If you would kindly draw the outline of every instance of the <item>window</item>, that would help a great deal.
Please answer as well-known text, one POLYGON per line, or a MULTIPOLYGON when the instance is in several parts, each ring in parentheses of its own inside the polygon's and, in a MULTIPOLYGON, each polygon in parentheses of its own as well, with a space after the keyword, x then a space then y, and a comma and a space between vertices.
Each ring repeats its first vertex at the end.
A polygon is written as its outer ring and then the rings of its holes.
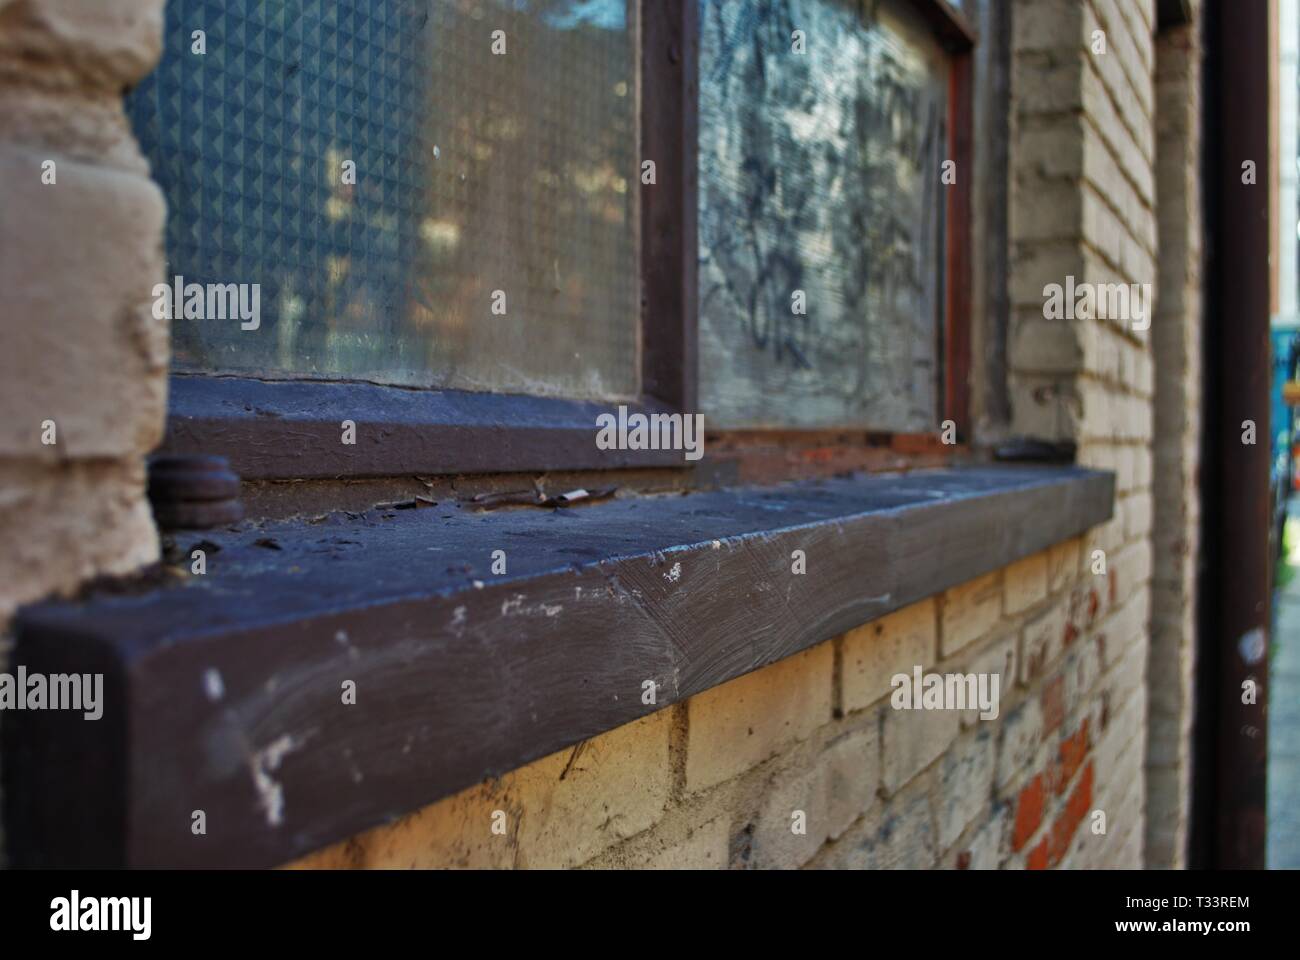
POLYGON ((174 318, 176 364, 180 370, 371 381, 388 384, 588 397, 629 397, 637 394, 636 54, 625 0, 512 4, 354 0, 345 3, 175 0, 168 6, 167 46, 160 67, 129 99, 130 115, 170 203, 167 243, 171 272, 195 283, 259 283, 261 321, 256 329, 181 313, 174 318))
POLYGON ((702 0, 700 7, 700 349, 703 362, 702 403, 713 421, 731 426, 870 426, 876 429, 921 432, 936 426, 943 273, 943 162, 949 155, 946 135, 948 67, 943 53, 909 4, 859 4, 828 0, 702 0))
POLYGON ((177 303, 170 451, 227 454, 247 479, 683 465, 680 451, 597 451, 595 414, 617 402, 644 411, 702 411, 710 428, 796 427, 927 433, 963 405, 964 180, 941 184, 942 163, 961 156, 964 27, 941 0, 693 0, 679 4, 622 0, 291 0, 171 1, 161 67, 128 97, 128 114, 170 203, 166 240, 170 276, 201 287, 256 284, 259 319, 244 324, 177 303), (346 418, 372 441, 339 451, 339 423, 346 418))

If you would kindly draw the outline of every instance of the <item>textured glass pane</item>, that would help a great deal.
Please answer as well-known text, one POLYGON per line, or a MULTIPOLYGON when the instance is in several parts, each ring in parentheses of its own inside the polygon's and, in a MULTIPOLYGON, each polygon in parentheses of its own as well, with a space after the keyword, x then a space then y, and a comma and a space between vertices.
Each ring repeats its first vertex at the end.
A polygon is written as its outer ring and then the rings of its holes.
POLYGON ((701 393, 704 410, 716 425, 864 426, 892 430, 924 430, 935 426, 942 277, 941 239, 947 73, 943 57, 908 5, 834 0, 702 0, 699 181, 701 393))
POLYGON ((165 53, 158 70, 128 98, 129 115, 170 204, 166 241, 171 274, 199 283, 260 283, 260 328, 241 331, 239 321, 179 317, 174 321, 176 364, 182 369, 280 376, 366 379, 386 383, 590 397, 636 394, 638 289, 635 200, 638 167, 635 38, 626 0, 173 0, 167 6, 165 53), (504 55, 493 54, 493 35, 503 30, 504 55), (206 53, 194 53, 195 30, 203 30, 206 53), (344 176, 354 162, 355 185, 344 176))

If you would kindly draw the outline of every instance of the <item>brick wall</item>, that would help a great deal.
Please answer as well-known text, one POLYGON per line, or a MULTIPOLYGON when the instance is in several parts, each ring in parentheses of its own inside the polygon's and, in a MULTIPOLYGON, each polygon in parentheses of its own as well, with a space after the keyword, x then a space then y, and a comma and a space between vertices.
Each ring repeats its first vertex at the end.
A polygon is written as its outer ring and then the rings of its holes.
MULTIPOLYGON (((1140 820, 1144 803, 1145 676, 1151 604, 1155 369, 1151 334, 1161 317, 1146 315, 1152 329, 1121 319, 1044 320, 1043 287, 1073 277, 1094 284, 1150 284, 1159 304, 1165 296, 1157 277, 1156 125, 1154 5, 1150 0, 1038 0, 1017 3, 1014 11, 1011 223, 1013 330, 1010 341, 1013 416, 1016 432, 1075 441, 1080 463, 1117 472, 1115 518, 1085 539, 1086 555, 1103 552, 1108 586, 1098 592, 1098 631, 1110 662, 1128 663, 1133 675, 1110 680, 1104 707, 1115 720, 1099 750, 1096 763, 1097 802, 1114 822, 1140 820)), ((1143 829, 1138 825, 1130 864, 1140 864, 1143 829)))
POLYGON ((121 90, 149 72, 161 52, 162 0, 0 0, 0 290, 4 290, 6 321, 0 328, 0 383, 5 384, 0 439, 0 524, 6 547, 0 554, 0 623, 18 605, 98 574, 125 572, 157 558, 157 541, 144 493, 144 456, 162 437, 169 349, 167 323, 151 316, 151 288, 164 275, 161 242, 165 205, 125 122, 121 90))
MULTIPOLYGON (((1152 0, 1012 0, 1007 359, 1012 433, 1075 442, 1081 464, 1116 471, 1117 499, 1113 520, 1082 537, 944 593, 805 652, 299 861, 298 866, 735 867, 1141 867, 1146 861, 1148 674, 1152 612, 1155 403, 1154 334, 1127 318, 1044 319, 1044 286, 1053 282, 1155 284, 1166 222, 1194 232, 1186 191, 1170 199, 1183 213, 1157 207, 1157 177, 1180 176, 1187 192, 1196 181, 1191 150, 1157 164, 1155 9, 1152 0), (919 666, 929 673, 996 673, 1003 681, 999 716, 893 709, 890 678, 919 666), (1106 52, 1093 52, 1101 30, 1106 52)), ((1188 310, 1200 279, 1184 269, 1177 298, 1160 289, 1154 325, 1176 315, 1184 345, 1199 320, 1188 310)), ((1195 394, 1190 355, 1170 380, 1188 398, 1195 394)), ((1172 627, 1173 643, 1190 644, 1190 621, 1172 627)), ((1175 103, 1185 125, 1195 107, 1175 103)), ((1199 428, 1182 426, 1184 446, 1199 428)))
POLYGON ((1118 622, 1108 577, 1095 576, 1078 538, 668 708, 298 861, 301 867, 704 867, 791 868, 1069 866, 1135 865, 1141 853, 1141 778, 1103 779, 1101 771, 1140 769, 1139 716, 1144 646, 1107 643, 1107 634, 1118 622), (892 707, 890 677, 917 667, 940 673, 995 673, 1002 679, 998 718, 981 720, 975 712, 899 710, 892 707), (1092 810, 1107 810, 1106 833, 1092 832, 1092 810), (797 811, 804 813, 804 832, 795 831, 797 811))
MULTIPOLYGON (((1189 446, 1200 427, 1170 418, 1179 395, 1194 396, 1192 343, 1197 324, 1193 243, 1196 230, 1192 56, 1172 38, 1154 42, 1154 0, 1011 0, 1008 291, 1007 348, 1012 433, 1076 441, 1080 463, 1117 472, 1116 518, 1087 535, 922 602, 800 654, 300 860, 302 866, 1089 867, 1175 862, 1179 828, 1163 830, 1169 804, 1184 796, 1186 692, 1181 680, 1153 687, 1149 744, 1147 673, 1174 658, 1184 677, 1191 623, 1172 614, 1190 599, 1190 565, 1170 531, 1195 527, 1189 446), (1045 320, 1042 287, 1063 281, 1154 283, 1162 270, 1156 329, 1143 332, 1120 320, 1045 320), (998 717, 892 708, 890 677, 920 667, 928 671, 997 674, 1002 682, 998 717), (1149 781, 1160 823, 1144 824, 1149 781), (1096 30, 1105 35, 1106 53, 1092 52, 1096 30), (1165 369, 1165 356, 1182 355, 1183 366, 1165 369)), ((165 406, 167 328, 148 309, 152 284, 162 273, 163 204, 121 114, 121 90, 149 70, 158 55, 162 0, 0 0, 0 284, 10 316, 31 319, 0 327, 0 372, 8 413, 0 430, 0 521, 8 546, 0 556, 0 625, 17 604, 155 559, 158 545, 143 494, 143 455, 159 440, 165 406), (41 184, 44 161, 56 162, 57 183, 41 184), (46 420, 55 422, 56 444, 40 442, 46 420)))
POLYGON ((144 454, 158 444, 163 426, 169 345, 167 323, 152 318, 150 289, 163 274, 161 243, 165 206, 127 126, 122 107, 122 88, 148 73, 161 53, 162 0, 0 0, 0 280, 5 318, 0 325, 0 387, 3 391, 0 448, 0 665, 4 660, 3 628, 16 606, 101 574, 124 573, 157 558, 158 542, 144 493, 144 454))

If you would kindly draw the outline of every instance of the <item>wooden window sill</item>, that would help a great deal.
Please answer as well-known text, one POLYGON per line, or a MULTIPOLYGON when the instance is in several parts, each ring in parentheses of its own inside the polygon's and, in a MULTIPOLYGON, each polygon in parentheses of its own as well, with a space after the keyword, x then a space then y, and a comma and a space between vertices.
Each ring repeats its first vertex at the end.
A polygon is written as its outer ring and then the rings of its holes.
POLYGON ((1073 467, 986 466, 888 476, 860 476, 675 496, 629 498, 556 511, 527 508, 482 513, 453 506, 332 515, 317 523, 290 520, 176 537, 180 565, 167 573, 28 608, 18 615, 9 671, 104 673, 103 719, 62 711, 12 711, 3 717, 6 830, 15 866, 274 866, 664 707, 1081 533, 1112 516, 1114 475, 1073 467), (190 576, 190 551, 207 550, 207 574, 190 576), (190 833, 194 810, 206 813, 207 836, 190 833), (659 684, 656 705, 642 705, 643 682, 659 684), (507 574, 491 573, 495 550, 506 551, 507 574), (794 550, 806 553, 807 574, 791 573, 794 550), (343 704, 343 682, 356 683, 356 704, 343 704))

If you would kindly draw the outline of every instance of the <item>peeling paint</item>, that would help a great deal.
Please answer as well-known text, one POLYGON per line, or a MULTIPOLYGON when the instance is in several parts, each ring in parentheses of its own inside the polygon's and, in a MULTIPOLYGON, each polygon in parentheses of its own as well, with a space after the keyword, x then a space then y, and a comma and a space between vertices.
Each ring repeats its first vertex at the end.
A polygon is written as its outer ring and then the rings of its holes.
POLYGON ((291 734, 284 734, 266 747, 254 752, 248 763, 260 804, 264 812, 268 826, 277 827, 283 823, 284 799, 283 788, 271 775, 280 765, 284 757, 302 745, 291 734))

